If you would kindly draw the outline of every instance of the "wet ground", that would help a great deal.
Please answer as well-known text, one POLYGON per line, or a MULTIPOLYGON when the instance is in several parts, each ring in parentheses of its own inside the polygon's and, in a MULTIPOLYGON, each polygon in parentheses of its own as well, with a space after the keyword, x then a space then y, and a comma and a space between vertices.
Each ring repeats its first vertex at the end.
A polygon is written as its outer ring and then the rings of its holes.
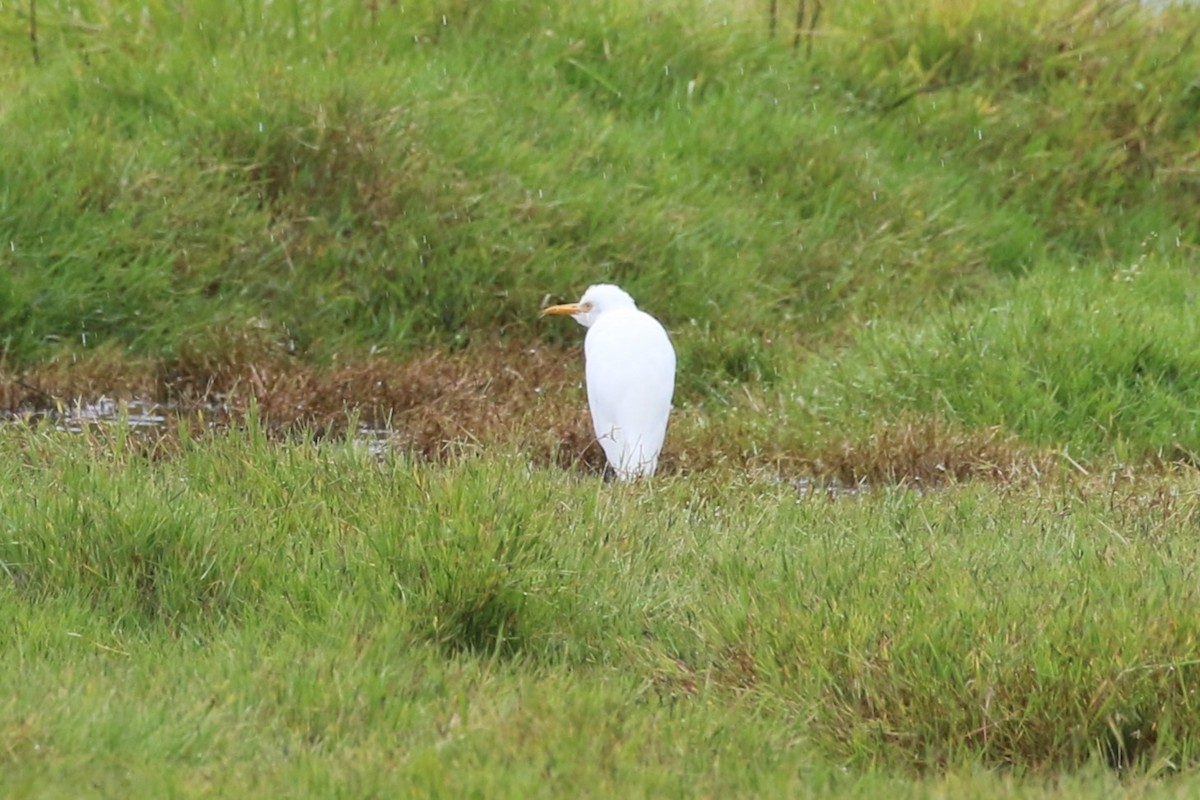
MULTIPOLYGON (((159 403, 144 399, 119 400, 102 396, 92 400, 79 399, 52 409, 30 410, 11 410, 0 413, 0 422, 49 425, 56 430, 80 434, 106 429, 121 428, 143 433, 170 435, 174 432, 181 418, 186 418, 201 429, 223 429, 240 422, 245 417, 243 413, 219 403, 186 406, 176 403, 159 403)), ((360 423, 354 429, 353 438, 364 445, 372 455, 383 455, 393 446, 389 443, 398 436, 392 428, 360 423)))
POLYGON ((138 364, 108 357, 59 363, 17 374, 0 372, 0 420, 48 424, 65 431, 105 430, 124 424, 153 438, 170 438, 185 424, 191 433, 241 424, 253 412, 270 436, 354 437, 378 454, 391 450, 427 460, 443 460, 472 447, 508 442, 530 453, 532 461, 598 472, 603 468, 603 452, 593 443, 582 389, 582 352, 497 343, 454 353, 431 352, 405 362, 376 358, 318 367, 268 353, 245 359, 195 358, 168 364, 138 364))
MULTIPOLYGON (((17 409, 4 412, 0 417, 2 421, 35 423, 45 421, 58 430, 81 433, 92 427, 100 426, 121 425, 136 429, 165 429, 169 418, 177 416, 181 410, 170 405, 164 406, 145 400, 118 401, 104 396, 91 401, 77 400, 59 407, 42 409, 17 409)), ((220 407, 210 408, 215 422, 228 420, 227 410, 220 407)))
MULTIPOLYGON (((18 374, 0 372, 0 421, 48 424, 65 431, 107 431, 122 425, 144 434, 157 452, 168 452, 182 427, 192 433, 242 424, 253 412, 271 437, 353 437, 378 454, 393 452, 437 462, 485 447, 504 446, 528 453, 531 462, 600 476, 605 460, 591 433, 582 383, 582 354, 578 348, 559 349, 493 342, 456 352, 431 352, 404 362, 373 357, 319 368, 284 356, 258 353, 254 358, 194 358, 167 364, 139 364, 110 356, 55 364, 18 374)), ((890 484, 933 486, 949 481, 978 480, 1003 483, 1040 479, 1061 467, 1061 455, 1032 450, 995 428, 962 431, 935 419, 880 419, 864 434, 813 442, 767 425, 769 438, 750 440, 728 420, 684 403, 676 410, 659 470, 665 474, 695 473, 721 468, 774 476, 802 489, 890 484)), ((744 413, 772 413, 755 405, 744 413)))

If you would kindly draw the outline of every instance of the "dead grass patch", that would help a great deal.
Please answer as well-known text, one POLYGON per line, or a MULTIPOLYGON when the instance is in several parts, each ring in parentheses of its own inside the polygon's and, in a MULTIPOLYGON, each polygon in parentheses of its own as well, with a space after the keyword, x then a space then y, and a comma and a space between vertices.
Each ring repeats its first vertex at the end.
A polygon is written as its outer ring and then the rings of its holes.
POLYGON ((203 355, 186 353, 174 363, 162 364, 135 362, 105 351, 86 358, 61 360, 21 373, 0 370, 0 404, 10 413, 53 414, 98 397, 149 400, 181 414, 216 409, 233 420, 246 414, 254 407, 269 432, 284 436, 308 430, 319 436, 344 436, 353 419, 368 427, 388 430, 393 445, 418 457, 442 461, 465 447, 517 441, 534 462, 600 473, 605 460, 591 433, 584 395, 578 389, 582 375, 580 350, 498 343, 458 352, 432 351, 405 362, 370 356, 321 368, 253 343, 235 341, 203 355))
POLYGON ((1053 454, 1031 449, 997 427, 963 430, 936 419, 917 418, 877 422, 870 434, 861 439, 846 439, 828 446, 810 459, 800 460, 813 476, 847 485, 899 484, 934 485, 972 480, 1005 483, 1039 479, 1055 470, 1059 459, 1053 454))
MULTIPOLYGON (((306 433, 321 437, 346 435, 351 422, 386 431, 391 446, 422 459, 442 461, 468 450, 504 444, 527 453, 531 462, 600 474, 605 459, 591 432, 582 380, 581 350, 501 341, 453 352, 434 350, 403 362, 381 357, 360 357, 318 367, 256 341, 237 339, 160 364, 130 361, 117 352, 100 351, 83 359, 64 359, 21 374, 0 370, 0 402, 7 411, 51 412, 71 406, 79 398, 147 399, 185 415, 203 409, 210 420, 237 419, 254 407, 268 431, 280 437, 306 433)), ((908 484, 930 486, 973 480, 1003 483, 1037 480, 1062 466, 1060 455, 1031 449, 997 428, 962 430, 942 421, 919 418, 878 422, 868 436, 806 446, 791 439, 748 450, 735 441, 727 441, 718 420, 698 424, 695 410, 684 408, 676 415, 660 467, 664 474, 693 473, 717 469, 766 468, 786 477, 804 477, 819 485, 852 486, 908 484)), ((155 450, 169 451, 160 441, 155 450)))

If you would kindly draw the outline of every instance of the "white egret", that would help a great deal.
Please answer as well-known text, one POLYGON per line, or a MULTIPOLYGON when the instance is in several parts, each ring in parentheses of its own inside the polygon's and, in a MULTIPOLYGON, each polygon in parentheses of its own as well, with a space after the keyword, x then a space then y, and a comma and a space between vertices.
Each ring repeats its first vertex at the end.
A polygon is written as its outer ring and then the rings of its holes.
POLYGON ((666 331, 656 319, 638 308, 630 295, 615 285, 599 284, 588 288, 578 303, 551 306, 543 311, 543 315, 569 315, 587 329, 584 346, 587 395, 595 434, 606 455, 609 466, 618 479, 625 481, 654 474, 665 436, 673 393, 676 356, 666 331))

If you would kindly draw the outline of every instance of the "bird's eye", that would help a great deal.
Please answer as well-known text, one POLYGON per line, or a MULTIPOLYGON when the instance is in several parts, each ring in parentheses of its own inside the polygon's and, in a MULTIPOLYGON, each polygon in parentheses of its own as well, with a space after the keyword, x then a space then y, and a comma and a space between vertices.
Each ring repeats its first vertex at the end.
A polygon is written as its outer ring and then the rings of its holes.
POLYGON ((580 305, 582 311, 586 312, 590 312, 594 305, 590 302, 585 302, 580 305))

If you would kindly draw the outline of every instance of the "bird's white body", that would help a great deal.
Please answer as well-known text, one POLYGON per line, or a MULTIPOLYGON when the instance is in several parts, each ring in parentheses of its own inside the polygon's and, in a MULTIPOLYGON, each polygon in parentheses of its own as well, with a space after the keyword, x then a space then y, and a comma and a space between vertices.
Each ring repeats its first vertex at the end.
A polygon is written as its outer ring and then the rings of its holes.
POLYGON ((639 309, 629 295, 614 285, 590 286, 578 304, 556 307, 548 313, 569 314, 588 329, 584 345, 587 395, 595 433, 617 478, 624 481, 655 473, 665 437, 673 394, 676 356, 666 331, 656 319, 639 309))

